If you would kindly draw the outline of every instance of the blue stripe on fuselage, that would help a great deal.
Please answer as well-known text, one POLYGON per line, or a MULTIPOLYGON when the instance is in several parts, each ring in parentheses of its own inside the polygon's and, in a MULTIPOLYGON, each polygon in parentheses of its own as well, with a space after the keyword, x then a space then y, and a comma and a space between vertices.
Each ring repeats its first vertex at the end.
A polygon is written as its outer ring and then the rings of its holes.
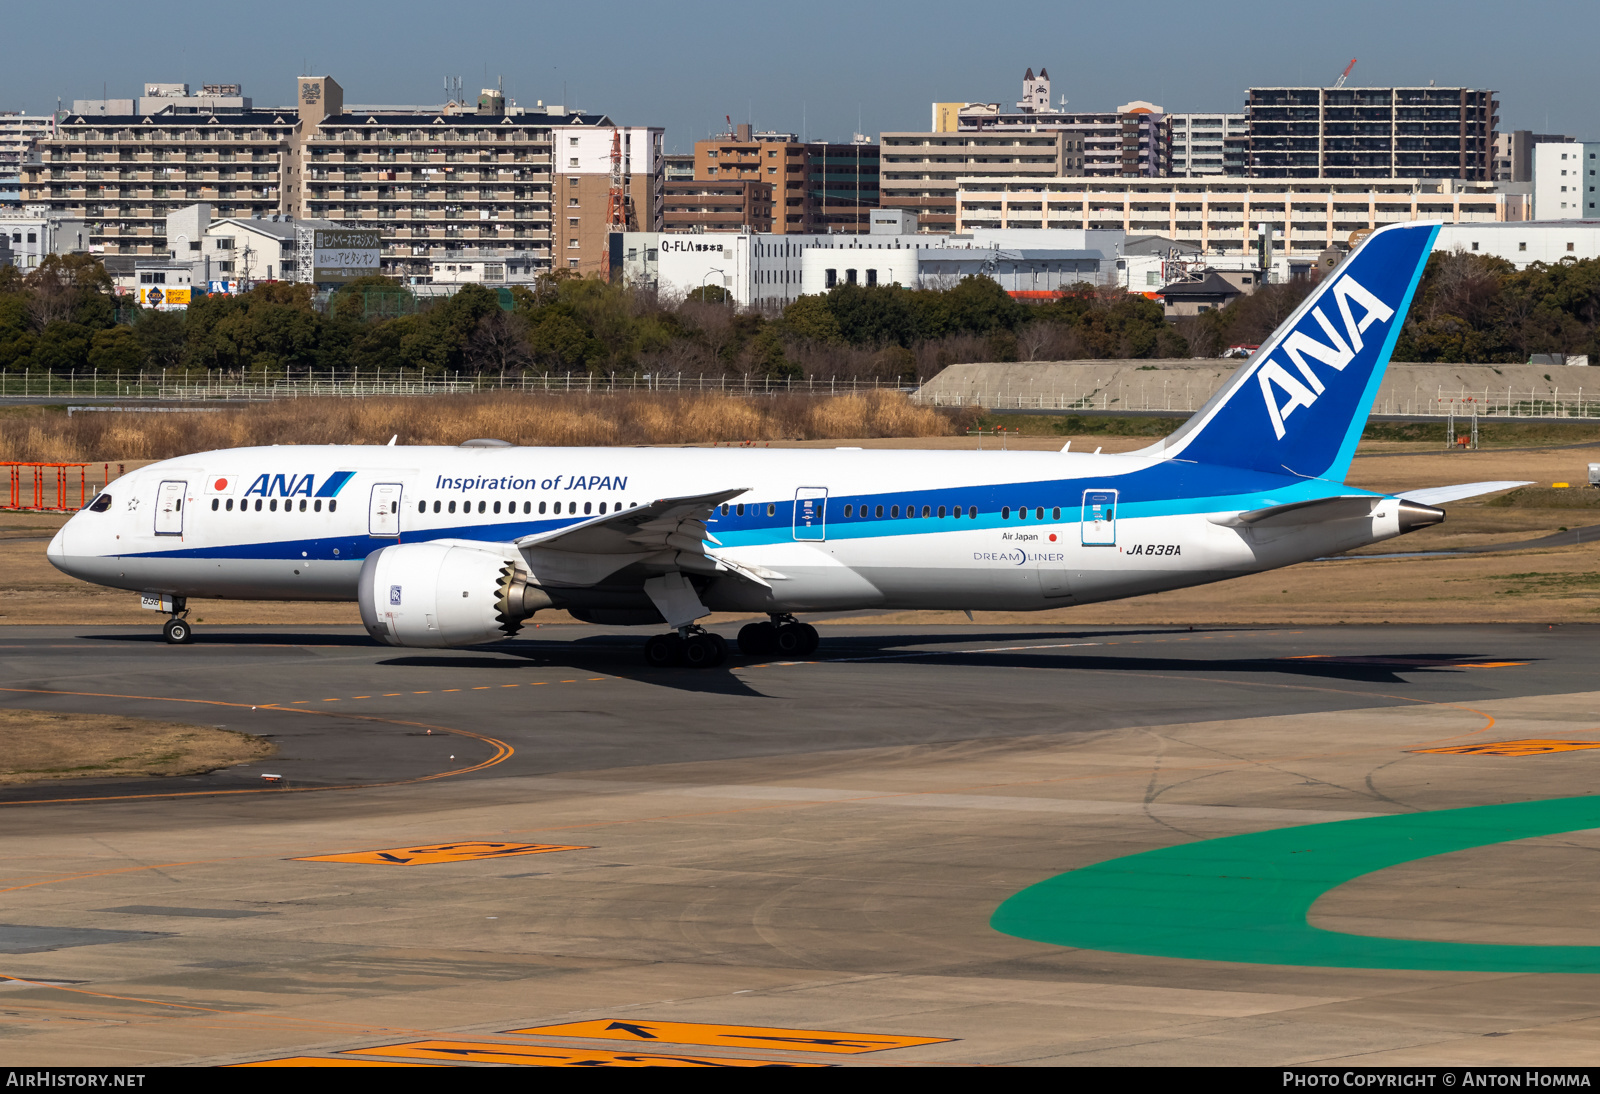
MULTIPOLYGON (((1083 492, 1092 489, 1118 490, 1118 520, 1253 509, 1328 496, 1368 493, 1331 482, 1173 460, 1119 474, 876 494, 835 494, 829 496, 825 530, 828 539, 855 539, 1016 527, 1020 522, 1001 518, 1000 508, 1062 508, 1060 523, 1080 522, 1083 492), (917 506, 979 508, 978 518, 946 519, 934 527, 926 522, 940 518, 843 518, 843 507, 905 505, 909 500, 917 506)), ((402 537, 334 536, 146 552, 127 557, 353 561, 398 542, 461 539, 501 543, 590 521, 591 515, 555 519, 519 520, 406 530, 402 537)), ((767 502, 746 503, 746 516, 716 514, 707 522, 712 535, 727 547, 752 546, 792 541, 794 501, 776 501, 776 514, 767 516, 767 502)))

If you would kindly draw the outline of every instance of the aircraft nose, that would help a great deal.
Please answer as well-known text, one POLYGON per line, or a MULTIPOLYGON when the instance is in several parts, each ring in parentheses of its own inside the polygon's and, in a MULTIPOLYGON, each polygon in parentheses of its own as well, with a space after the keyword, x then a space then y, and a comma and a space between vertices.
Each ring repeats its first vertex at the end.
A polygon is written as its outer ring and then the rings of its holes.
POLYGON ((47 548, 47 558, 57 569, 70 573, 68 566, 69 556, 67 546, 71 521, 69 520, 54 536, 47 548))

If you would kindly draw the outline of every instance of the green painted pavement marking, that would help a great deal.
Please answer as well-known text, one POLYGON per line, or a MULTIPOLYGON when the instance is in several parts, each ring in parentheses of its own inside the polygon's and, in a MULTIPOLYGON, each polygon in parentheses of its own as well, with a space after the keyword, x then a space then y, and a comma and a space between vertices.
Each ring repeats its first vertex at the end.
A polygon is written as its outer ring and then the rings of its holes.
POLYGON ((1307 922, 1312 904, 1325 893, 1353 879, 1401 863, 1486 845, 1600 827, 1600 796, 1586 796, 1314 824, 1202 841, 1110 860, 1051 878, 1011 896, 994 913, 990 925, 1005 934, 1063 946, 1152 956, 1276 965, 1498 972, 1600 972, 1600 947, 1482 944, 1405 940, 1354 935, 1320 929, 1307 922))

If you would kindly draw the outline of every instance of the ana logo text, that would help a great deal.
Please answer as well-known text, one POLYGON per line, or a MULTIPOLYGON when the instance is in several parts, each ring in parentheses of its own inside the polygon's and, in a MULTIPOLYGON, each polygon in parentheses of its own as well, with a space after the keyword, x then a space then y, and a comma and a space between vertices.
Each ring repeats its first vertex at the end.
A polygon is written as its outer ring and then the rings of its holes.
POLYGON ((1286 435, 1285 420, 1299 407, 1310 407, 1325 390, 1325 385, 1308 361, 1308 357, 1341 372, 1364 347, 1363 335, 1374 322, 1387 323, 1394 315, 1394 311, 1348 274, 1333 285, 1328 295, 1336 302, 1343 327, 1343 337, 1319 305, 1309 313, 1329 340, 1327 345, 1311 336, 1301 327, 1292 331, 1258 370, 1257 375, 1266 408, 1277 438, 1281 440, 1286 435), (1275 356, 1280 351, 1292 361, 1300 377, 1293 376, 1275 356), (1353 314, 1352 302, 1363 311, 1358 321, 1353 314), (1280 403, 1274 387, 1288 397, 1280 403))
MULTIPOLYGON (((244 492, 245 496, 255 495, 263 497, 286 497, 297 496, 327 498, 337 497, 339 493, 353 476, 355 472, 342 471, 326 476, 318 487, 313 474, 260 474, 244 492)), ((225 489, 219 485, 218 490, 225 489)))

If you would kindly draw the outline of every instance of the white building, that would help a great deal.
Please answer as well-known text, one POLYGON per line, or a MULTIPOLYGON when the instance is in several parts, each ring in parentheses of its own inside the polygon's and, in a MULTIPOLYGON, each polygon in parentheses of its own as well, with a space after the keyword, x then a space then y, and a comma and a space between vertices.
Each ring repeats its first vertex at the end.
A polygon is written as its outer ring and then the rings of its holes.
POLYGON ((26 161, 37 157, 37 142, 52 135, 54 130, 54 117, 49 115, 41 116, 29 115, 14 111, 0 111, 0 206, 21 204, 21 165, 26 161))
POLYGON ((45 256, 52 254, 85 253, 90 250, 90 235, 86 221, 53 213, 45 206, 0 208, 0 231, 4 232, 10 245, 12 263, 25 272, 38 267, 45 256))
POLYGON ((1539 143, 1532 147, 1534 203, 1533 216, 1542 221, 1573 219, 1597 216, 1596 171, 1600 142, 1572 142, 1568 143, 1539 143))
POLYGON ((1165 236, 1210 254, 1240 253, 1249 249, 1265 223, 1288 253, 1309 256, 1350 242, 1353 233, 1369 231, 1386 224, 1425 218, 1455 223, 1528 220, 1527 195, 1507 192, 1495 183, 1440 179, 1311 179, 1215 177, 1159 180, 1015 176, 963 178, 958 181, 958 232, 1020 227, 1039 228, 1108 229, 1165 236))
POLYGON ((1194 177, 1224 174, 1224 142, 1226 138, 1248 137, 1248 118, 1244 112, 1217 112, 1213 113, 1180 113, 1171 115, 1171 174, 1175 177, 1194 177))
POLYGON ((1444 225, 1435 242, 1435 251, 1452 252, 1458 250, 1502 258, 1522 268, 1536 262, 1553 265, 1567 259, 1583 260, 1600 258, 1600 219, 1580 220, 1562 220, 1558 219, 1514 223, 1444 225))

